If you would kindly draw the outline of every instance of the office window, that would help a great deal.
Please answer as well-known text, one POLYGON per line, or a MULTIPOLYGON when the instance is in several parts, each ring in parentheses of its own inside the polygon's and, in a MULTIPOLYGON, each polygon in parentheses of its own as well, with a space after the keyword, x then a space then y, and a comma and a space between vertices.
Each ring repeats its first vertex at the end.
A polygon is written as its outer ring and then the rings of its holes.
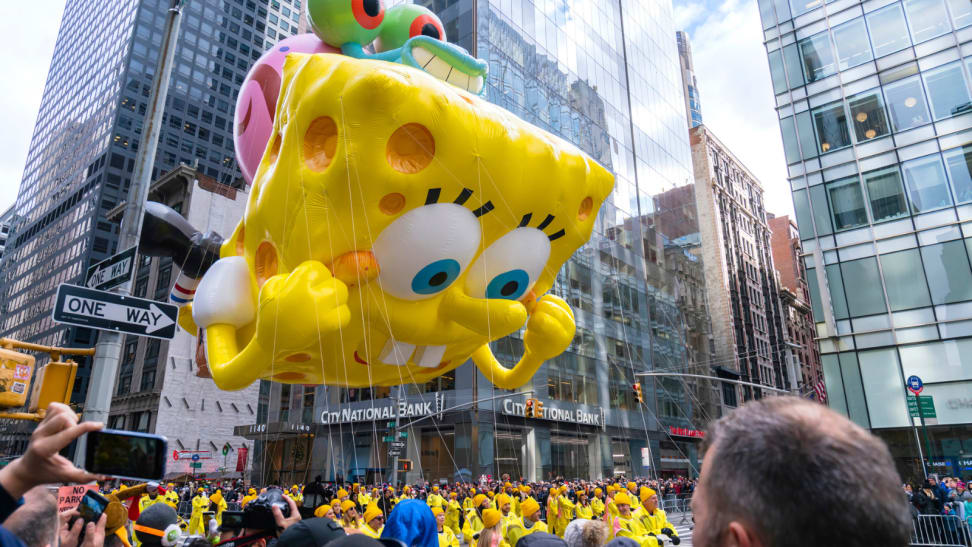
POLYGON ((842 70, 859 65, 872 59, 871 49, 865 26, 864 18, 858 18, 833 29, 833 35, 836 46, 838 69, 842 70))
POLYGON ((964 301, 972 299, 972 272, 967 256, 965 244, 962 240, 956 240, 920 248, 933 303, 937 305, 964 301))
POLYGON ((900 3, 894 4, 867 14, 866 19, 875 57, 880 57, 901 50, 910 45, 907 27, 900 3))
POLYGON ((811 218, 811 212, 806 189, 802 189, 793 192, 792 196, 793 200, 796 219, 801 239, 809 239, 814 237, 813 226, 811 218))
MULTIPOLYGON (((764 30, 775 26, 777 21, 772 0, 759 0, 758 4, 760 15, 764 30)), ((532 5, 526 8, 532 10, 532 5)))
POLYGON ((902 251, 879 256, 891 310, 897 311, 921 307, 930 305, 930 297, 924 278, 921 261, 918 249, 910 249, 902 251))
POLYGON ((806 268, 806 276, 810 297, 813 318, 816 323, 820 323, 824 322, 824 315, 821 296, 818 281, 816 275, 816 268, 806 268))
POLYGON ((956 62, 926 71, 922 74, 934 118, 936 120, 971 110, 972 105, 962 72, 961 62, 956 62))
POLYGON ((788 87, 786 79, 786 76, 783 65, 782 52, 781 50, 775 50, 768 54, 770 70, 775 93, 778 94, 785 92, 788 87))
POLYGON ((972 201, 972 146, 963 146, 965 147, 948 150, 943 153, 947 171, 956 203, 960 203, 972 201))
POLYGON ((879 88, 853 96, 848 101, 857 142, 861 142, 888 134, 890 130, 879 88))
POLYGON ((824 32, 799 42, 804 74, 807 82, 813 82, 822 79, 835 73, 835 62, 828 33, 824 32))
POLYGON ((945 174, 939 154, 935 154, 901 164, 913 212, 915 213, 947 207, 952 204, 945 174))
POLYGON ((911 31, 912 40, 916 44, 944 34, 950 30, 948 18, 943 0, 905 0, 904 5, 911 31))
POLYGON ((887 312, 882 291, 881 281, 877 266, 877 260, 873 257, 844 262, 840 264, 849 313, 851 317, 858 317, 887 312))
POLYGON ((834 223, 834 227, 838 230, 853 228, 867 224, 867 216, 864 199, 860 187, 858 177, 854 176, 827 184, 827 188, 830 206, 834 223))
POLYGON ((874 222, 879 222, 896 218, 907 215, 907 204, 902 183, 897 167, 891 167, 863 174, 871 208, 871 212, 874 222))
POLYGON ((817 236, 831 235, 833 231, 827 200, 825 185, 817 185, 809 188, 809 196, 813 211, 814 222, 816 227, 817 236))
POLYGON ((805 81, 803 73, 802 63, 797 44, 791 44, 782 48, 783 54, 783 60, 790 86, 794 88, 804 85, 805 81))
POLYGON ((967 0, 948 0, 948 7, 951 13, 954 26, 957 29, 962 28, 972 23, 972 3, 967 0))
POLYGON ((827 285, 829 289, 831 298, 831 303, 835 319, 848 319, 848 310, 846 301, 842 275, 839 264, 831 264, 824 267, 827 279, 827 285))
POLYGON ((798 16, 820 6, 823 4, 823 0, 790 0, 790 4, 793 16, 798 16))
POLYGON ((803 155, 803 159, 810 159, 817 156, 817 146, 814 134, 812 119, 810 111, 803 111, 795 115, 797 134, 803 155))
POLYGON ((918 75, 885 85, 884 92, 892 123, 895 131, 900 131, 928 123, 931 121, 918 75))
POLYGON ((801 158, 800 151, 798 147, 793 117, 787 117, 780 120, 785 156, 787 163, 791 164, 799 162, 801 158))
POLYGON ((817 108, 812 111, 813 119, 818 141, 818 150, 822 153, 843 148, 851 144, 846 114, 842 103, 839 102, 817 108))

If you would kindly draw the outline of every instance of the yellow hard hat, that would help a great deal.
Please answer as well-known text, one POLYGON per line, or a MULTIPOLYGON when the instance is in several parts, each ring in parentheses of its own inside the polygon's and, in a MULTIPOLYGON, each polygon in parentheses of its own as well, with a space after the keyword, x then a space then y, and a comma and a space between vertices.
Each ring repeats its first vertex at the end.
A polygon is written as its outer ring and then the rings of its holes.
POLYGON ((632 501, 630 497, 627 492, 622 491, 618 493, 614 496, 614 503, 617 505, 632 505, 632 501))
POLYGON ((435 515, 444 514, 444 512, 440 506, 435 506, 431 508, 432 513, 435 515))
POLYGON ((648 487, 642 486, 639 493, 639 498, 641 502, 644 502, 656 494, 654 490, 648 487))
POLYGON ((479 507, 488 499, 486 495, 480 494, 478 494, 473 497, 473 503, 474 507, 478 508, 479 507))
POLYGON ((341 505, 341 509, 342 513, 345 513, 351 509, 357 508, 354 502, 350 500, 345 500, 341 505))
POLYGON ((627 489, 633 493, 636 490, 637 486, 635 482, 628 482, 627 485, 627 489))
POLYGON ((603 492, 601 488, 595 488, 594 491, 595 496, 599 496, 602 495, 603 492))

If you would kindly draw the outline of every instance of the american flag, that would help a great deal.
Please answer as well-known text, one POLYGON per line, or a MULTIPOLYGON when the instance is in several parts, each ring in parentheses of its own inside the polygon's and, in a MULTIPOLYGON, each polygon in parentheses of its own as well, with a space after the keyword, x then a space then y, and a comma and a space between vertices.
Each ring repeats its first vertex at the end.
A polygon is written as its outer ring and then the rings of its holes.
POLYGON ((827 400, 825 385, 823 379, 819 379, 814 388, 818 401, 823 404, 826 404, 827 400))

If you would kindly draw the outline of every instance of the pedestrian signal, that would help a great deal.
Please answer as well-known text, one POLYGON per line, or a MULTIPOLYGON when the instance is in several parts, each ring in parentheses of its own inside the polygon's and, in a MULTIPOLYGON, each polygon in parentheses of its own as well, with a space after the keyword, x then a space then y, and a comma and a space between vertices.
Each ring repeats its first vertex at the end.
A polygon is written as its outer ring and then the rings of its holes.
POLYGON ((643 403, 644 399, 641 384, 639 383, 634 383, 633 388, 635 401, 638 403, 643 403))
POLYGON ((530 418, 535 417, 534 399, 527 399, 525 403, 525 417, 530 418))
POLYGON ((398 459, 398 472, 407 472, 412 471, 413 467, 413 463, 411 460, 403 459, 398 459))

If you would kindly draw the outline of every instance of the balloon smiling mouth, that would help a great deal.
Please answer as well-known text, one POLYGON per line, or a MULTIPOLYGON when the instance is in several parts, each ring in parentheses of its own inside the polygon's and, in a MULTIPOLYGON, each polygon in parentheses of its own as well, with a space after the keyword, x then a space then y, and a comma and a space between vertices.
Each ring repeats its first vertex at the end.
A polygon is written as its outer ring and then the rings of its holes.
POLYGON ((480 95, 485 87, 486 63, 471 56, 463 49, 455 45, 422 35, 411 38, 402 48, 402 58, 405 64, 419 69, 439 79, 476 95, 480 95))

